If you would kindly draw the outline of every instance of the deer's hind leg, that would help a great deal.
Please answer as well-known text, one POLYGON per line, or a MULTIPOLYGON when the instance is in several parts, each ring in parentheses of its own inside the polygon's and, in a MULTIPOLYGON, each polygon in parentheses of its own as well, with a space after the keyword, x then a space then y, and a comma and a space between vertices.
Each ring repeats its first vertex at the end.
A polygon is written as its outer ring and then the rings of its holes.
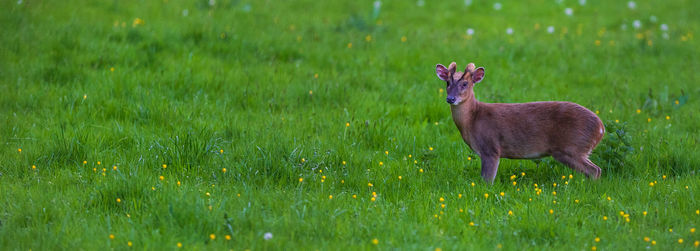
POLYGON ((592 176, 594 179, 598 179, 599 178, 601 174, 601 170, 600 167, 599 167, 587 158, 585 158, 584 163, 588 168, 593 170, 594 171, 594 175, 592 176))
POLYGON ((552 153, 552 157, 556 160, 579 172, 583 173, 592 179, 596 179, 600 177, 601 172, 600 168, 591 162, 587 157, 583 156, 579 156, 563 152, 552 153))

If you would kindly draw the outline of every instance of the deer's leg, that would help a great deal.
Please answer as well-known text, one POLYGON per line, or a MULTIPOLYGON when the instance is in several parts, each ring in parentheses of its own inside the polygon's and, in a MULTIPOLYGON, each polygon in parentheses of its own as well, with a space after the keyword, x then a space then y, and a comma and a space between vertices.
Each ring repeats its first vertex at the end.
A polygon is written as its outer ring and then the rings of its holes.
POLYGON ((593 170, 593 174, 594 173, 592 177, 593 179, 597 179, 600 177, 601 173, 601 169, 595 164, 587 158, 585 158, 584 163, 588 168, 589 169, 593 170))
POLYGON ((553 153, 552 156, 554 159, 566 165, 572 169, 585 174, 586 175, 591 178, 596 179, 600 176, 600 170, 601 169, 584 157, 574 157, 576 156, 571 154, 560 152, 557 153, 553 153))
POLYGON ((494 180, 498 169, 499 161, 499 156, 480 156, 481 158, 482 169, 481 170, 481 175, 484 180, 489 183, 493 183, 494 180))

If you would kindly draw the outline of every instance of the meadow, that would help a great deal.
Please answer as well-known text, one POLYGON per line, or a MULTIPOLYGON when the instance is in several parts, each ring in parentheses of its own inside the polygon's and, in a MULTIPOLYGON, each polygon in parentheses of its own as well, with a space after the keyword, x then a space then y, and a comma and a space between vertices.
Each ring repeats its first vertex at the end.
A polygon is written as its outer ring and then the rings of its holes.
POLYGON ((692 0, 648 1, 556 0, 512 1, 249 1, 243 0, 67 1, 0 0, 0 234, 0 250, 140 249, 153 250, 363 250, 386 249, 421 250, 586 250, 697 249, 700 243, 700 158, 699 135, 700 58, 698 41, 700 4, 692 0), (494 185, 481 181, 479 157, 464 143, 453 123, 442 83, 435 75, 435 65, 456 61, 461 71, 469 61, 486 68, 485 80, 475 86, 476 99, 485 102, 573 101, 595 111, 605 124, 608 133, 590 158, 603 169, 601 178, 593 181, 549 158, 538 160, 502 160, 494 185))

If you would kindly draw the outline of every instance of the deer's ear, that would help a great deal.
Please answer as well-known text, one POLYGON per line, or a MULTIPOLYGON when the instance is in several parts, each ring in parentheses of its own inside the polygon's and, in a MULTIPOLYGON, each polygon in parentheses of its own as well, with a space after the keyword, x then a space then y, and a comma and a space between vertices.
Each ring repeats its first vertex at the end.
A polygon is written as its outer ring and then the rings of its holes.
POLYGON ((436 67, 436 73, 438 77, 439 78, 444 81, 448 81, 449 79, 449 75, 448 70, 445 66, 441 64, 437 64, 436 67))
POLYGON ((475 84, 483 80, 485 73, 485 69, 482 67, 480 67, 476 69, 472 75, 472 79, 474 84, 475 84))

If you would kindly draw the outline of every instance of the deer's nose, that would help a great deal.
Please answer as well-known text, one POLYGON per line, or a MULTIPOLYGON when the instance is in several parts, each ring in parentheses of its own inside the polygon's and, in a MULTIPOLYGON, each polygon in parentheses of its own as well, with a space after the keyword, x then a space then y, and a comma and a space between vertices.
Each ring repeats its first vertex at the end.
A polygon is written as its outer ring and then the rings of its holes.
POLYGON ((456 100, 456 98, 454 97, 447 97, 446 99, 447 103, 451 104, 455 104, 454 103, 456 100))

